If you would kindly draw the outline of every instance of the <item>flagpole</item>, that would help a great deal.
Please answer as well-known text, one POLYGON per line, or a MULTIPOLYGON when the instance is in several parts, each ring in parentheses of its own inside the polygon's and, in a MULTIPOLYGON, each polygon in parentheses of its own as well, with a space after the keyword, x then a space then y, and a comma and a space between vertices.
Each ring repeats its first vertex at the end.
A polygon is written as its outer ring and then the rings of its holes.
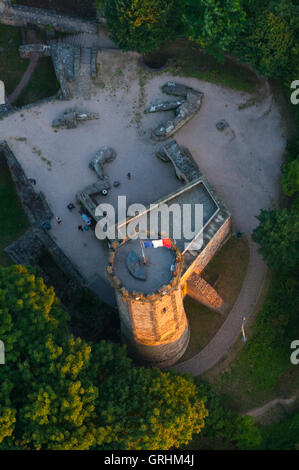
POLYGON ((144 266, 146 263, 146 259, 144 250, 144 246, 143 241, 139 239, 142 253, 144 266))

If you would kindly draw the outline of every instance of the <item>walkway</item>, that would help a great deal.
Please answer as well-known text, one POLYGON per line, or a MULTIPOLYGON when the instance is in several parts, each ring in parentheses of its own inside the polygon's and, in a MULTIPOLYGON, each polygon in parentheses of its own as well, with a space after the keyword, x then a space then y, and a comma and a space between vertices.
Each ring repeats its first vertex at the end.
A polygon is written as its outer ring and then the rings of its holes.
POLYGON ((247 412, 246 415, 252 416, 253 418, 257 418, 261 417, 266 414, 269 410, 278 405, 280 405, 285 413, 289 412, 288 411, 288 408, 295 403, 299 396, 299 394, 295 394, 295 395, 291 397, 286 399, 280 398, 275 399, 267 403, 261 407, 252 410, 247 412))
POLYGON ((234 306, 222 326, 214 337, 202 351, 189 360, 176 365, 171 369, 181 373, 189 373, 196 376, 204 373, 217 364, 223 356, 233 345, 241 333, 242 317, 249 317, 253 308, 257 301, 262 287, 266 271, 266 265, 261 257, 257 252, 257 246, 250 240, 250 258, 247 273, 239 296, 234 306))

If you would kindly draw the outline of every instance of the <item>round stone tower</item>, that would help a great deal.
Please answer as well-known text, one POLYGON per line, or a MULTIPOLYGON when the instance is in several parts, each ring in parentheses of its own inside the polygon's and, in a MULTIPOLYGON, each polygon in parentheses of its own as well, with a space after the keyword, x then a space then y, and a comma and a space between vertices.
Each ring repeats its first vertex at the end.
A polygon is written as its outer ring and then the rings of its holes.
POLYGON ((189 340, 189 327, 183 304, 183 295, 180 281, 183 264, 183 257, 173 240, 170 247, 145 247, 142 241, 128 238, 120 242, 114 242, 110 253, 109 262, 107 270, 112 284, 115 288, 120 317, 122 338, 127 345, 129 354, 141 363, 151 366, 168 367, 173 364, 185 353, 189 340))

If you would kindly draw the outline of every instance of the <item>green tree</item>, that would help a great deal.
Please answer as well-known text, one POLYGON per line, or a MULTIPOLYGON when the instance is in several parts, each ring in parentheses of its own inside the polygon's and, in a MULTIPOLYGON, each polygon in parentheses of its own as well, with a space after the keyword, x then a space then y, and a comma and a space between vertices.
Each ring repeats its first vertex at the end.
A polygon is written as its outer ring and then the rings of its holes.
POLYGON ((209 414, 205 421, 205 426, 198 438, 196 439, 200 445, 200 438, 209 439, 209 448, 214 448, 220 445, 226 448, 232 446, 238 449, 257 449, 261 441, 261 435, 259 430, 251 417, 247 416, 239 415, 235 412, 223 406, 212 385, 200 379, 196 379, 198 393, 202 398, 206 407, 209 411, 209 414))
POLYGON ((232 53, 237 56, 246 63, 250 63, 259 73, 268 77, 274 77, 282 80, 287 92, 290 93, 290 83, 298 76, 299 70, 299 48, 297 39, 299 32, 299 7, 293 0, 277 1, 259 1, 251 0, 246 2, 245 6, 247 13, 247 20, 245 24, 245 29, 238 36, 234 45, 233 43, 232 53))
POLYGON ((262 448, 266 450, 298 450, 299 422, 299 414, 298 410, 286 415, 280 422, 270 425, 266 425, 262 427, 261 432, 262 430, 263 441, 262 448))
POLYGON ((283 193, 287 196, 293 196, 297 193, 299 193, 299 143, 296 145, 292 145, 290 142, 287 147, 286 153, 285 158, 286 156, 286 161, 283 166, 282 171, 282 177, 281 182, 283 193))
POLYGON ((279 77, 281 72, 287 67, 289 60, 289 54, 294 42, 293 32, 288 22, 271 11, 265 11, 267 12, 262 12, 255 23, 253 32, 247 39, 247 43, 250 49, 248 53, 250 62, 264 75, 269 76, 275 76, 279 77))
POLYGON ((284 194, 288 196, 292 196, 299 192, 299 155, 298 158, 292 161, 285 164, 283 170, 282 182, 282 186, 284 194))
POLYGON ((100 386, 100 401, 99 412, 101 419, 110 429, 109 436, 103 443, 102 448, 114 450, 119 449, 138 449, 152 450, 167 449, 188 443, 192 438, 193 434, 199 433, 204 426, 204 420, 208 414, 202 401, 199 397, 198 391, 191 377, 181 377, 169 372, 165 373, 155 368, 150 369, 134 367, 120 376, 113 375, 100 386))
POLYGON ((92 434, 95 417, 93 401, 95 401, 98 391, 89 378, 87 371, 91 352, 91 347, 80 339, 69 335, 67 328, 68 315, 61 307, 59 301, 56 297, 53 288, 47 288, 42 279, 36 278, 33 272, 22 266, 14 266, 0 269, 0 336, 5 345, 5 365, 0 366, 0 382, 5 384, 6 395, 1 387, 1 399, 6 396, 2 419, 6 421, 7 436, 12 435, 11 444, 22 448, 45 449, 86 449, 96 442, 92 434))
POLYGON ((5 365, 0 366, 0 448, 65 450, 112 449, 166 448, 190 440, 193 433, 199 432, 204 422, 206 411, 191 380, 155 369, 134 368, 123 346, 105 341, 92 345, 70 334, 67 325, 68 316, 62 308, 52 288, 48 288, 43 281, 35 276, 32 270, 21 266, 12 266, 7 268, 0 267, 0 337, 6 347, 5 365))
POLYGON ((142 53, 151 52, 167 41, 175 38, 178 32, 180 26, 181 6, 181 1, 171 0, 109 0, 105 5, 105 14, 112 39, 124 50, 134 50, 142 53))
POLYGON ((230 51, 231 46, 236 40, 238 36, 244 27, 246 15, 240 0, 185 0, 185 6, 184 13, 182 18, 185 29, 185 35, 191 40, 195 41, 208 52, 221 59, 224 53, 230 51))
POLYGON ((280 270, 286 272, 297 265, 299 260, 299 219, 297 211, 292 211, 275 209, 273 210, 261 210, 260 215, 256 218, 260 221, 259 225, 253 232, 252 238, 260 245, 260 252, 266 260, 270 268, 276 270, 280 270))
POLYGON ((16 419, 16 410, 12 406, 10 398, 11 385, 9 381, 5 380, 0 385, 0 401, 1 399, 0 406, 0 446, 4 439, 12 436, 13 435, 16 419))

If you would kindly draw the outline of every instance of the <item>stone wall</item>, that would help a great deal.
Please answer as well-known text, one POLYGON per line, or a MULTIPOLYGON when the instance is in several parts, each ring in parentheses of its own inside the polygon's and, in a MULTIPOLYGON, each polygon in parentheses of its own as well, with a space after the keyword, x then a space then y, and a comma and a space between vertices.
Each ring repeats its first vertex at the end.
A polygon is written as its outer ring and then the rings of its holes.
POLYGON ((221 297, 214 288, 201 277, 194 272, 190 277, 187 282, 187 294, 195 300, 218 312, 222 313, 224 309, 224 303, 221 297))
POLYGON ((0 22, 4 24, 22 27, 26 27, 30 24, 34 24, 41 27, 53 29, 61 32, 80 33, 80 32, 93 34, 97 33, 97 24, 98 23, 82 19, 59 14, 53 11, 12 4, 6 1, 0 0, 0 22))
POLYGON ((20 46, 19 51, 21 58, 30 58, 31 54, 35 53, 41 56, 50 56, 52 60, 56 76, 60 86, 60 94, 62 98, 67 100, 71 98, 70 90, 68 85, 68 81, 73 79, 75 75, 75 68, 76 48, 70 45, 65 45, 57 43, 54 43, 50 45, 36 43, 34 44, 28 44, 20 46))
POLYGON ((1 104, 0 107, 0 118, 1 118, 9 114, 13 111, 13 107, 11 105, 8 101, 7 96, 4 98, 6 99, 5 104, 1 104))
POLYGON ((47 249, 51 254, 56 263, 62 271, 68 275, 72 279, 82 286, 85 286, 85 281, 83 277, 80 273, 78 269, 70 260, 60 248, 53 239, 48 232, 40 229, 35 229, 34 231, 37 236, 41 242, 47 249))
POLYGON ((58 267, 71 279, 79 285, 84 285, 84 280, 76 267, 70 261, 48 233, 41 229, 37 228, 31 228, 4 250, 10 257, 15 264, 30 265, 36 264, 45 247, 51 255, 58 267))
POLYGON ((198 274, 202 273, 202 272, 209 262, 215 255, 225 242, 231 235, 231 217, 229 217, 214 236, 211 240, 206 246, 200 253, 189 269, 185 272, 181 282, 184 284, 194 271, 198 274))
POLYGON ((4 155, 17 191, 25 212, 32 226, 39 226, 45 222, 47 222, 53 218, 53 214, 43 194, 41 192, 37 194, 32 185, 29 181, 17 159, 6 142, 7 141, 0 141, 0 154, 4 155))
POLYGON ((41 99, 34 102, 17 108, 18 107, 12 107, 12 106, 8 104, 0 106, 0 118, 3 118, 15 113, 19 112, 23 110, 27 110, 42 104, 58 100, 56 96, 52 96, 50 97, 41 99), (3 110, 2 107, 2 106, 3 106, 3 110))
POLYGON ((21 58, 26 58, 26 59, 30 58, 31 54, 33 53, 37 53, 42 56, 51 56, 51 46, 43 44, 35 43, 33 44, 26 44, 19 47, 19 53, 21 58))
POLYGON ((56 76, 60 84, 60 88, 61 98, 68 100, 72 98, 71 93, 68 84, 68 79, 71 79, 70 75, 74 76, 74 48, 71 46, 62 46, 58 44, 52 44, 51 47, 51 56, 56 76))
POLYGON ((20 237, 10 245, 4 249, 4 250, 15 264, 26 265, 35 265, 41 253, 43 245, 41 241, 37 236, 34 231, 30 228, 20 237))
POLYGON ((176 340, 167 344, 157 345, 146 345, 135 341, 135 340, 130 330, 122 326, 122 341, 126 344, 129 355, 135 359, 139 363, 146 366, 151 367, 168 368, 174 364, 182 357, 186 350, 190 339, 190 330, 188 326, 180 337, 176 340))
POLYGON ((79 285, 85 285, 85 281, 79 271, 68 258, 55 242, 47 231, 43 230, 41 226, 44 222, 48 222, 53 218, 53 214, 43 194, 41 193, 36 193, 15 156, 5 141, 0 141, 0 157, 5 158, 22 205, 32 227, 16 241, 9 246, 5 250, 14 263, 25 264, 32 264, 39 255, 43 246, 50 252, 56 263, 60 268, 64 272, 79 285))

